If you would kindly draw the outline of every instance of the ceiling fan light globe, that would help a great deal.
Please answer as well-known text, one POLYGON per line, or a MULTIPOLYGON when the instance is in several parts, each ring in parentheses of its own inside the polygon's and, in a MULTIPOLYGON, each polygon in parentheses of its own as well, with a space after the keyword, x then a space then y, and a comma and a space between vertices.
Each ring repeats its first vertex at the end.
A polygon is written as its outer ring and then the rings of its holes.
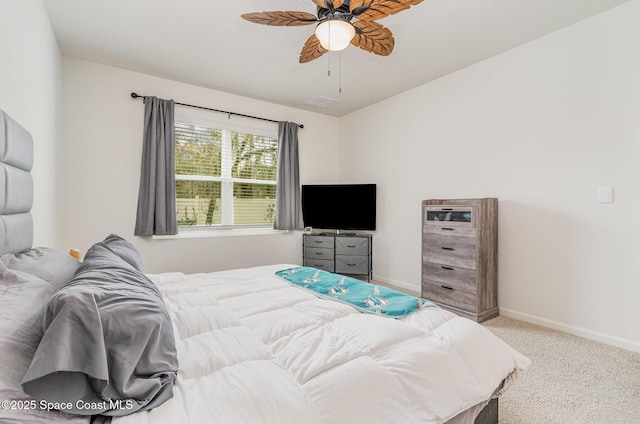
POLYGON ((339 51, 345 49, 355 35, 355 29, 351 23, 347 21, 335 19, 331 19, 320 23, 316 26, 315 34, 319 41, 322 47, 330 51, 339 51))

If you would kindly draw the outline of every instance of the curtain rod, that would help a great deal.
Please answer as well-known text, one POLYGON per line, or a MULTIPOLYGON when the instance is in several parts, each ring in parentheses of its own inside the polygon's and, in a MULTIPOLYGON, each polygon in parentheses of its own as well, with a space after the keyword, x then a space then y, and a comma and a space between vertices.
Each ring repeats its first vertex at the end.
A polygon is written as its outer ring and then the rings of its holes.
MULTIPOLYGON (((189 107, 211 111, 215 112, 224 113, 228 115, 234 115, 249 118, 271 122, 278 123, 280 122, 275 120, 259 117, 243 114, 227 111, 221 110, 205 107, 188 104, 185 103, 175 102, 175 104, 183 106, 189 107)), ((140 98, 144 99, 149 96, 139 95, 133 91, 130 96, 135 99, 140 98)), ((298 124, 298 127, 302 129, 305 126, 302 124, 298 124)))

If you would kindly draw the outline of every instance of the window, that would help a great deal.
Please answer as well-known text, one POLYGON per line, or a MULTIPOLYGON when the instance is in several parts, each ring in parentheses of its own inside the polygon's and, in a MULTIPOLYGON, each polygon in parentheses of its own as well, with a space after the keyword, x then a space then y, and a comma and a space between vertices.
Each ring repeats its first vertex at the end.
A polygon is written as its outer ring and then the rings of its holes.
POLYGON ((201 228, 273 227, 275 206, 277 165, 277 137, 274 129, 272 133, 212 124, 196 124, 176 118, 175 127, 176 196, 177 200, 178 226, 183 229, 195 226, 201 228))

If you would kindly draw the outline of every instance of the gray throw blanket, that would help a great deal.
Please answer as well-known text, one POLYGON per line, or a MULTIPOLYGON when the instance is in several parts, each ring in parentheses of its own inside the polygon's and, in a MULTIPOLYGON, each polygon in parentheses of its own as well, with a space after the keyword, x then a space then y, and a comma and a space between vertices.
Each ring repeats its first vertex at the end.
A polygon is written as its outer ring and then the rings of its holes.
POLYGON ((48 304, 44 319, 45 332, 30 366, 22 382, 23 390, 36 398, 50 403, 53 408, 76 414, 120 416, 154 408, 173 396, 172 387, 177 375, 178 365, 172 324, 164 303, 156 286, 122 254, 119 248, 125 240, 111 237, 117 244, 110 244, 108 239, 95 245, 88 251, 84 262, 70 282, 53 295, 48 304))

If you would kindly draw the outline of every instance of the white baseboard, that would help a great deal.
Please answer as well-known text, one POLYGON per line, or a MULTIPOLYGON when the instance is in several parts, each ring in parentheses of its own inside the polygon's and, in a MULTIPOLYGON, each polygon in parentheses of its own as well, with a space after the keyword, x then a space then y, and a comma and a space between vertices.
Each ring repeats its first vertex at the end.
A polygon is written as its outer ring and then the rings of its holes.
POLYGON ((403 289, 408 290, 415 292, 420 292, 421 290, 420 286, 416 286, 409 283, 403 281, 395 280, 385 277, 377 275, 373 275, 372 280, 378 281, 387 284, 403 289))
POLYGON ((562 323, 531 315, 500 307, 500 315, 526 322, 538 325, 595 341, 613 346, 640 353, 640 343, 638 342, 594 331, 562 323))

